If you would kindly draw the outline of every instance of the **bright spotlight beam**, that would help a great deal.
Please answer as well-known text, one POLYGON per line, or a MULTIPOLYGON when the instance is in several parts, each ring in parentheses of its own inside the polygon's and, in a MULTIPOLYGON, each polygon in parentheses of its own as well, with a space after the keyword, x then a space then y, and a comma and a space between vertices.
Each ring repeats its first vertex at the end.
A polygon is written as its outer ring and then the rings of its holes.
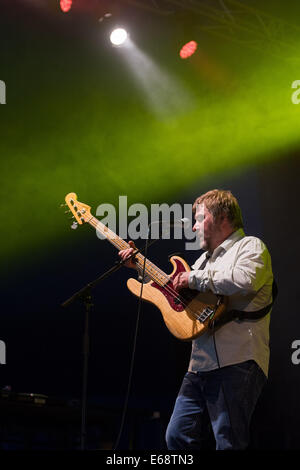
POLYGON ((118 28, 114 30, 113 30, 110 36, 110 41, 111 41, 113 45, 119 46, 123 44, 126 40, 128 36, 128 34, 126 30, 122 28, 118 28))

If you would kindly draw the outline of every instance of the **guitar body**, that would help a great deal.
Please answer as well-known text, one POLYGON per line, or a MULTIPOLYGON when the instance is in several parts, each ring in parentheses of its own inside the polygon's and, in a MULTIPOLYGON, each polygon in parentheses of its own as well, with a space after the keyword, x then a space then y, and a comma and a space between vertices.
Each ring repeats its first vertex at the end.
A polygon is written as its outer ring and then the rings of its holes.
MULTIPOLYGON (((170 281, 166 286, 161 286, 152 280, 143 285, 142 299, 155 305, 160 310, 166 325, 170 332, 177 338, 184 341, 189 341, 194 339, 204 333, 208 329, 212 313, 214 318, 220 317, 226 311, 226 304, 221 297, 210 292, 204 293, 189 289, 183 289, 178 293, 182 301, 178 301, 172 294, 172 280, 181 272, 185 272, 190 271, 190 268, 184 259, 178 256, 174 256, 170 258, 173 267, 173 272, 169 275, 170 281), (199 318, 202 313, 201 320, 199 318)), ((130 277, 127 282, 127 286, 132 293, 139 297, 142 283, 130 277)))
MULTIPOLYGON (((227 298, 221 296, 217 296, 210 292, 204 293, 189 289, 183 289, 176 293, 173 287, 173 279, 181 272, 187 272, 191 270, 186 262, 180 256, 172 256, 170 260, 173 266, 173 272, 168 276, 147 259, 137 250, 135 258, 138 267, 141 268, 145 266, 145 272, 152 280, 144 284, 142 294, 142 299, 156 305, 161 312, 165 323, 170 332, 177 338, 184 341, 192 340, 205 332, 215 320, 222 316, 226 311, 227 298)), ((119 250, 129 249, 130 245, 117 235, 104 224, 91 215, 89 206, 78 201, 76 193, 70 193, 65 196, 65 201, 77 224, 81 225, 88 222, 93 227, 119 250)), ((131 277, 127 282, 127 286, 132 293, 139 297, 142 284, 131 277)))

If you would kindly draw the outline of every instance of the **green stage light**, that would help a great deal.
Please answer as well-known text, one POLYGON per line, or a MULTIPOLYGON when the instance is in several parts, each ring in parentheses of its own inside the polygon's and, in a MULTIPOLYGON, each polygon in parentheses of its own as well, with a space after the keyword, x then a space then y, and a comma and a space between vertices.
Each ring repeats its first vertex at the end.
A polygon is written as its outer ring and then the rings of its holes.
MULTIPOLYGON (((104 203, 118 204, 119 195, 128 195, 128 204, 139 202, 146 204, 176 201, 179 193, 208 178, 225 173, 242 171, 250 166, 270 164, 299 146, 300 105, 292 103, 293 83, 300 79, 299 62, 275 58, 263 51, 253 51, 237 44, 207 37, 201 41, 201 49, 186 62, 180 60, 177 53, 173 62, 167 44, 165 54, 163 46, 164 29, 155 31, 159 39, 161 55, 152 53, 150 45, 146 52, 158 70, 162 70, 178 83, 183 94, 192 97, 188 106, 178 106, 168 113, 157 113, 151 101, 145 99, 144 90, 134 82, 125 62, 119 56, 125 49, 98 48, 87 50, 87 45, 79 39, 74 45, 74 36, 67 43, 45 32, 37 43, 34 32, 19 31, 20 36, 27 39, 15 41, 15 52, 3 56, 1 78, 6 84, 7 104, 1 107, 2 116, 0 151, 2 226, 0 234, 0 252, 3 262, 12 266, 28 253, 33 262, 72 239, 87 236, 84 229, 73 233, 59 206, 68 192, 75 192, 95 211, 98 205, 104 203), (20 44, 26 43, 25 51, 18 55, 20 44)), ((167 105, 177 102, 178 95, 169 92, 167 105)))

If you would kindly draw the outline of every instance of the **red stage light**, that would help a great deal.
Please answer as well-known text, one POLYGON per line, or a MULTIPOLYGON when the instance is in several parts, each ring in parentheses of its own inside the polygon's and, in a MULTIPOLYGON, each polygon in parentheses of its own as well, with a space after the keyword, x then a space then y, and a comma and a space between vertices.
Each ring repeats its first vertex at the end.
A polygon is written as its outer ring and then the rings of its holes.
POLYGON ((60 5, 61 9, 63 12, 67 12, 71 9, 73 0, 60 0, 60 5))
POLYGON ((198 46, 196 42, 195 41, 191 41, 187 43, 181 48, 181 49, 179 54, 182 59, 185 59, 189 57, 194 54, 198 46))

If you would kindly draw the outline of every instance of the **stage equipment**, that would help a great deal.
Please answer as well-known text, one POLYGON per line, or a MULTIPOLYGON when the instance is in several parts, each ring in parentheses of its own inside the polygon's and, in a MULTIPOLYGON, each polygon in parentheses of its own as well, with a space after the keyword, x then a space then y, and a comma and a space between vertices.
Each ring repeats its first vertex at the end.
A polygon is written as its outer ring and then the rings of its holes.
POLYGON ((117 28, 113 30, 110 35, 110 40, 112 44, 116 46, 120 46, 124 44, 128 37, 128 35, 127 31, 123 28, 117 28))
POLYGON ((70 10, 72 6, 73 0, 60 0, 60 6, 61 10, 65 13, 69 11, 70 11, 70 10))

